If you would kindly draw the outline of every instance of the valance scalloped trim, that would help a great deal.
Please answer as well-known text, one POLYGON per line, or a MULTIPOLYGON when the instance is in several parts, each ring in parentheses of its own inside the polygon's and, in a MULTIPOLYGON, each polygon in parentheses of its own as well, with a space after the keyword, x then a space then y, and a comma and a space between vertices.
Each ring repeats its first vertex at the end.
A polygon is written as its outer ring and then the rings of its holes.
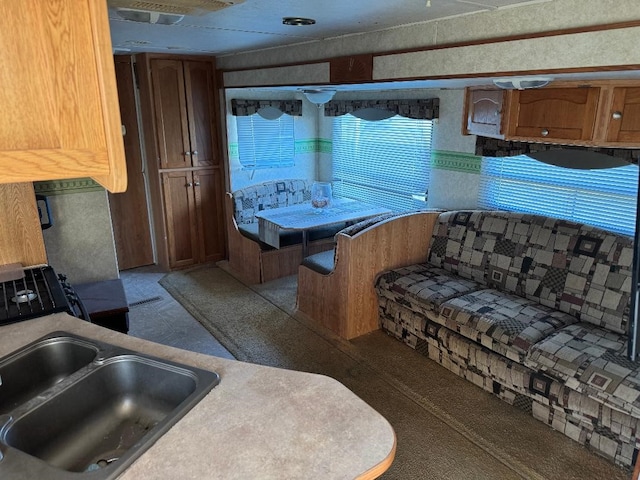
POLYGON ((428 99, 383 100, 333 100, 326 103, 324 107, 324 115, 331 117, 339 116, 365 109, 371 108, 389 111, 401 116, 409 118, 430 120, 435 118, 439 118, 439 98, 430 98, 428 99))
POLYGON ((503 140, 479 136, 476 139, 476 155, 488 157, 508 157, 515 156, 542 151, 557 149, 582 151, 599 153, 623 159, 630 163, 638 164, 640 157, 640 149, 611 148, 605 147, 591 147, 568 145, 523 142, 503 140))
POLYGON ((272 107, 277 109, 286 114, 293 116, 302 116, 302 100, 258 100, 236 99, 231 99, 231 110, 233 116, 249 116, 258 113, 259 110, 268 107, 272 107))

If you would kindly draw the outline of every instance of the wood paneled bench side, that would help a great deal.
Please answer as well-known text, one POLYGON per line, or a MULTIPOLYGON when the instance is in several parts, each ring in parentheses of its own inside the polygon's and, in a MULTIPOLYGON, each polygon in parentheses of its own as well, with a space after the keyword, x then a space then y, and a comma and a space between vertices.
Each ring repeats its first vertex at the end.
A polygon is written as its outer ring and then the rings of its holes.
POLYGON ((375 279, 379 273, 392 268, 426 261, 429 249, 429 242, 439 212, 416 212, 398 215, 379 222, 351 236, 341 232, 336 235, 336 245, 333 271, 324 274, 303 265, 298 270, 297 308, 299 313, 331 330, 343 338, 351 339, 378 329, 378 303, 374 288, 375 279))

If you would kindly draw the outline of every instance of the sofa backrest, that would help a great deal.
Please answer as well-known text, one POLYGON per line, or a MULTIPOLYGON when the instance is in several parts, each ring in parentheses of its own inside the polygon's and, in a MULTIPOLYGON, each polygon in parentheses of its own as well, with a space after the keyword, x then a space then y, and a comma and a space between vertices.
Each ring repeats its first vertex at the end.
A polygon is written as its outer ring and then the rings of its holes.
POLYGON ((245 224, 258 223, 254 213, 269 209, 289 206, 305 202, 311 200, 311 182, 303 179, 288 179, 286 180, 275 180, 250 186, 237 190, 232 193, 234 209, 234 215, 237 225, 245 224))
POLYGON ((630 307, 630 295, 632 280, 633 239, 583 224, 536 215, 499 211, 454 211, 441 214, 436 225, 430 244, 429 263, 479 282, 490 288, 513 293, 575 316, 581 321, 589 322, 618 333, 626 333, 630 307))

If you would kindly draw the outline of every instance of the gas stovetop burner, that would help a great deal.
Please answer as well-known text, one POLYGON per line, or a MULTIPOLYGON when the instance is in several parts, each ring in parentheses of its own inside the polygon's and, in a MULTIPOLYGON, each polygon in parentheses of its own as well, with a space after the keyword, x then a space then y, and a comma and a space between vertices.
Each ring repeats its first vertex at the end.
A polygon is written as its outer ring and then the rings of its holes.
POLYGON ((30 302, 39 297, 32 290, 26 289, 28 290, 23 290, 17 291, 15 296, 11 297, 11 301, 15 303, 25 303, 30 302))
POLYGON ((29 319, 54 313, 65 312, 75 315, 70 303, 68 296, 61 281, 50 266, 45 266, 25 269, 23 278, 0 283, 0 325, 29 319))

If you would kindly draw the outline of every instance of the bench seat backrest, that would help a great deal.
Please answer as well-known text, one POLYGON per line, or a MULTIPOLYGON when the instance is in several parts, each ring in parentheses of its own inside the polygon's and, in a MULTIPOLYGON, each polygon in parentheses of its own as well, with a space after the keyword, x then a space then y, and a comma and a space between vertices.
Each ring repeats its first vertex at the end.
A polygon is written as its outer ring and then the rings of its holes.
POLYGON ((250 186, 237 190, 232 193, 234 209, 234 217, 238 225, 245 224, 257 223, 256 213, 264 210, 289 206, 305 202, 311 200, 311 182, 303 179, 289 179, 287 180, 276 180, 250 186))
POLYGON ((618 333, 626 333, 630 307, 630 295, 632 280, 633 238, 583 224, 537 215, 498 211, 455 211, 440 214, 430 244, 429 263, 481 283, 491 288, 515 294, 573 315, 581 321, 589 322, 618 333))

